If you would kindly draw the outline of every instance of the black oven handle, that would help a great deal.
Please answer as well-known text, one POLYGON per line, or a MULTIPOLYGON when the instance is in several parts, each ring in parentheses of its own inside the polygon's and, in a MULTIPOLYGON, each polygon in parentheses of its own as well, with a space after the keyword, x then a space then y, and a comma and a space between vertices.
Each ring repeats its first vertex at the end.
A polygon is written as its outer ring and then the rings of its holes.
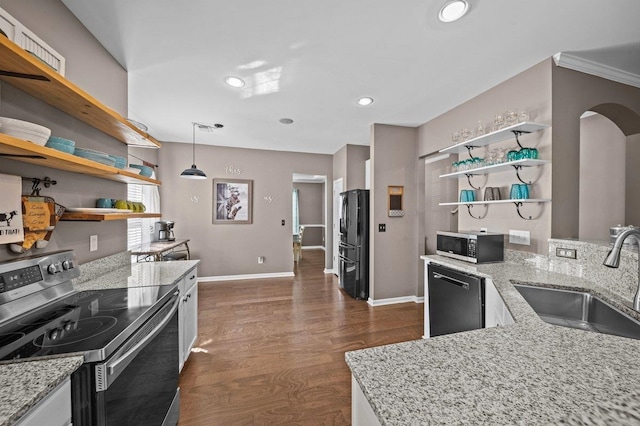
POLYGON ((171 319, 177 310, 180 304, 179 291, 176 291, 172 297, 174 299, 174 303, 170 311, 160 323, 146 336, 131 348, 124 354, 118 357, 114 360, 107 361, 105 364, 106 370, 108 376, 116 376, 107 378, 106 383, 106 387, 102 390, 106 390, 111 382, 124 370, 140 351, 161 332, 171 319))

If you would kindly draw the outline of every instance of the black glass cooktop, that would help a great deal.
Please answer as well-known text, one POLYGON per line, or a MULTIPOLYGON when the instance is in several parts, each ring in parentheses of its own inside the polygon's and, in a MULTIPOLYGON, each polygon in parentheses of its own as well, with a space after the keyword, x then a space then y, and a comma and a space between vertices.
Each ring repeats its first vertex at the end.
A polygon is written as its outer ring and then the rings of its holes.
POLYGON ((74 293, 43 308, 25 315, 0 329, 0 360, 12 359, 80 352, 93 353, 93 357, 105 358, 154 313, 171 298, 177 287, 169 285, 85 291, 74 293))

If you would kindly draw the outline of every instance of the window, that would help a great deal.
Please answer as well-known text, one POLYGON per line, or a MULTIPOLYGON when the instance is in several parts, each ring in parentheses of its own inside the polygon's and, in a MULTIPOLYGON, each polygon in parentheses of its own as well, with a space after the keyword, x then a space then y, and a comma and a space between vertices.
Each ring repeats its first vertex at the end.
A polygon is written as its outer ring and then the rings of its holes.
MULTIPOLYGON (((130 250, 134 247, 141 244, 143 239, 142 237, 143 231, 143 219, 139 218, 127 219, 128 228, 127 241, 127 249, 130 250)), ((140 202, 144 203, 142 185, 136 184, 128 184, 128 190, 127 199, 134 202, 140 202)))

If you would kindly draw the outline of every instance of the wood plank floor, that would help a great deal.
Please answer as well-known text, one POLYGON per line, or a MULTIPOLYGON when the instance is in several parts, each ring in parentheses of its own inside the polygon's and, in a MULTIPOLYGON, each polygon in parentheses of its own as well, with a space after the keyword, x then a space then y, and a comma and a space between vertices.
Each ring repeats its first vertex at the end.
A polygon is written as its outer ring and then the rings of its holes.
POLYGON ((324 255, 323 250, 305 250, 292 278, 250 280, 199 284, 199 339, 181 374, 181 407, 180 426, 275 424, 297 425, 346 425, 351 424, 350 371, 344 360, 344 353, 348 351, 421 338, 423 325, 423 305, 412 303, 373 307, 362 301, 356 301, 340 290, 335 275, 323 273, 324 255))

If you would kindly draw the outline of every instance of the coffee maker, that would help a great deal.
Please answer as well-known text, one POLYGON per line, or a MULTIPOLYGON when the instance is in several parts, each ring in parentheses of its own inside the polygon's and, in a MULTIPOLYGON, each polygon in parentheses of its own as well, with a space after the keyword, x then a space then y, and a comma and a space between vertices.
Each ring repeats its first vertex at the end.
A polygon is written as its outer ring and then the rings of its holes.
POLYGON ((173 228, 176 222, 170 221, 159 221, 155 223, 154 236, 157 241, 174 241, 175 239, 173 228))

